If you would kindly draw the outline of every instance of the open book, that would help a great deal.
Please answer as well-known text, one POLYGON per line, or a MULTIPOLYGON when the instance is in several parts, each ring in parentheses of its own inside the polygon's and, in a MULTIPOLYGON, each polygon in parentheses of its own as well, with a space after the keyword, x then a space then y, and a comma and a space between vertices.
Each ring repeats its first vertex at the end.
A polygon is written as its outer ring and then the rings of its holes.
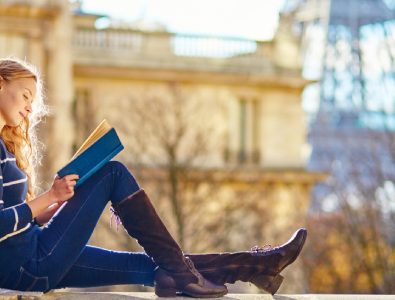
POLYGON ((114 128, 111 127, 106 120, 103 120, 89 136, 84 142, 74 155, 68 164, 56 173, 61 177, 71 174, 78 174, 80 178, 77 182, 76 187, 80 185, 116 155, 124 148, 114 128))

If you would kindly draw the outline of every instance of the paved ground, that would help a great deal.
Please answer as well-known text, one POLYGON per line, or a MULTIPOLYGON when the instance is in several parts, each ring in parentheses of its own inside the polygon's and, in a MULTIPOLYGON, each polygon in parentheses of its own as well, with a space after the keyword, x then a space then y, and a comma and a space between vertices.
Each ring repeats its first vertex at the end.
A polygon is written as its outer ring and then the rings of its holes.
MULTIPOLYGON (((157 299, 156 295, 153 293, 114 293, 102 292, 104 293, 85 292, 83 293, 71 292, 53 291, 46 294, 30 292, 19 292, 7 290, 0 290, 0 299, 3 300, 53 300, 57 299, 62 300, 108 300, 129 300, 136 299, 134 300, 157 299)), ((291 295, 276 295, 272 296, 267 294, 229 294, 224 297, 218 299, 221 300, 298 300, 395 300, 395 295, 343 295, 337 294, 338 295, 317 294, 291 295)), ((177 297, 177 300, 189 300, 192 298, 177 297)), ((173 298, 164 298, 170 300, 173 298)))

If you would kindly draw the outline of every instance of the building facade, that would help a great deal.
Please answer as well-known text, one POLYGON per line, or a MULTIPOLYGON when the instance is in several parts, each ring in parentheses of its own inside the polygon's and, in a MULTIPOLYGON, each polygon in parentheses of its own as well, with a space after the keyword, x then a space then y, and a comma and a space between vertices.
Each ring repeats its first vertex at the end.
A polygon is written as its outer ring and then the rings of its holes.
MULTIPOLYGON (((312 186, 325 175, 309 172, 305 168, 310 152, 306 139, 306 123, 301 104, 301 93, 308 82, 302 78, 297 42, 289 33, 279 31, 273 40, 265 42, 214 37, 178 35, 161 29, 148 31, 119 26, 98 29, 95 24, 99 16, 84 13, 65 0, 32 1, 0 1, 0 56, 15 56, 24 58, 41 68, 46 86, 47 101, 53 112, 40 128, 40 136, 46 145, 41 180, 43 188, 47 187, 53 175, 69 158, 96 125, 105 117, 116 128, 126 148, 119 157, 136 175, 140 182, 154 197, 159 210, 172 231, 188 251, 219 251, 245 249, 256 244, 284 242, 296 227, 304 226, 312 186)), ((129 247, 108 237, 107 223, 109 216, 106 212, 91 240, 100 246, 123 248, 129 247)), ((300 292, 305 288, 300 267, 295 266, 282 290, 300 292)))

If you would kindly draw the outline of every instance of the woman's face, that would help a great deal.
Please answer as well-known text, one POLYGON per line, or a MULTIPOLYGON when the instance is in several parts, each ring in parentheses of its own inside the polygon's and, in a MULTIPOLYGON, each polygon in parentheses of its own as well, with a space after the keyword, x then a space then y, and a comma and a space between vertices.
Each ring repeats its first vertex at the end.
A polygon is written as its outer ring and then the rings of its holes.
POLYGON ((36 81, 32 78, 20 78, 7 81, 0 77, 0 116, 6 124, 4 125, 12 126, 16 126, 20 125, 24 118, 27 118, 29 114, 32 110, 32 102, 36 95, 36 81))

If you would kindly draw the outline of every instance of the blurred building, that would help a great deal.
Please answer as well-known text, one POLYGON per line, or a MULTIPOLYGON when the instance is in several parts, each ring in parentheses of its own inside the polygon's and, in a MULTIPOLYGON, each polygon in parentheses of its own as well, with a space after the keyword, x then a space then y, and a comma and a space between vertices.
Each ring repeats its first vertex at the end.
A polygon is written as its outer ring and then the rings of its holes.
MULTIPOLYGON (((214 247, 200 245, 207 234, 200 236, 194 225, 186 226, 184 246, 190 251, 246 249, 256 244, 284 242, 294 229, 304 225, 312 186, 325 175, 306 171, 310 151, 306 139, 306 120, 301 104, 301 94, 308 81, 302 78, 298 40, 286 31, 279 31, 273 40, 266 42, 216 37, 179 35, 167 32, 159 27, 144 30, 113 24, 101 29, 95 25, 100 16, 87 14, 63 0, 5 1, 0 2, 0 57, 12 55, 26 59, 38 66, 42 71, 46 86, 47 101, 54 112, 43 125, 40 133, 46 145, 42 182, 45 187, 56 171, 67 161, 93 128, 105 117, 116 128, 127 149, 118 157, 137 173, 140 183, 160 199, 162 190, 161 184, 167 181, 168 158, 156 144, 148 145, 140 156, 128 154, 140 140, 150 140, 150 135, 136 137, 140 124, 132 117, 136 112, 136 102, 146 99, 148 107, 156 114, 154 120, 163 119, 166 125, 167 112, 156 111, 155 101, 178 99, 183 103, 197 103, 196 110, 206 112, 196 118, 186 118, 196 123, 194 128, 203 128, 207 124, 214 124, 210 131, 205 132, 208 137, 215 132, 215 140, 208 141, 195 149, 209 148, 207 152, 201 152, 195 163, 182 165, 192 170, 188 174, 192 182, 200 182, 199 186, 189 185, 185 194, 194 196, 215 182, 216 198, 212 198, 198 223, 203 223, 211 215, 216 222, 229 222, 229 228, 236 228, 226 238, 227 242, 214 247), (145 153, 156 153, 157 160, 152 160, 145 153), (200 244, 196 244, 193 235, 200 238, 200 244), (230 210, 224 211, 222 204, 230 210)), ((302 292, 305 288, 302 275, 296 265, 291 271, 282 291, 302 292)), ((100 225, 93 238, 95 243, 103 246, 126 248, 108 234, 103 238, 105 224, 100 225)), ((198 134, 190 134, 177 154, 181 163, 191 154, 187 145, 199 143, 198 134)), ((177 233, 176 222, 171 220, 169 209, 157 202, 159 209, 166 215, 165 222, 177 233)))

